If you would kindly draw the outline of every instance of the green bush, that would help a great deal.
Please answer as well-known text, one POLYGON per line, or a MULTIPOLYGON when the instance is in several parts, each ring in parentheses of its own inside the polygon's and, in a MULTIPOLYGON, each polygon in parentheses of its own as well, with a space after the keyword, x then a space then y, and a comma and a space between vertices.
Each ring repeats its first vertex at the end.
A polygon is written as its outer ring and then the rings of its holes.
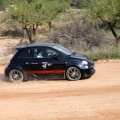
POLYGON ((105 46, 107 47, 102 47, 98 49, 95 49, 91 51, 85 52, 83 53, 85 54, 95 61, 97 60, 101 60, 114 59, 120 59, 120 48, 118 48, 115 46, 105 46))

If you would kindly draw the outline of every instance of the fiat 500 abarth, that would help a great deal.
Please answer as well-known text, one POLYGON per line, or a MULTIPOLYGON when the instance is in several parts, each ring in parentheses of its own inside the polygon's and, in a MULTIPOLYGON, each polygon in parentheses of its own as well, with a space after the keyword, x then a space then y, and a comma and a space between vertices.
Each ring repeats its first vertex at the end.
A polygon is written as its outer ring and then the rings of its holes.
POLYGON ((12 82, 20 82, 26 80, 27 80, 31 77, 40 77, 44 76, 49 78, 51 76, 62 75, 67 79, 71 81, 79 80, 80 79, 84 78, 88 78, 92 76, 95 72, 94 65, 93 61, 86 56, 82 54, 78 53, 73 53, 64 47, 60 45, 52 43, 44 43, 42 44, 33 44, 24 46, 20 46, 16 47, 16 49, 17 51, 8 64, 5 69, 5 76, 12 82))

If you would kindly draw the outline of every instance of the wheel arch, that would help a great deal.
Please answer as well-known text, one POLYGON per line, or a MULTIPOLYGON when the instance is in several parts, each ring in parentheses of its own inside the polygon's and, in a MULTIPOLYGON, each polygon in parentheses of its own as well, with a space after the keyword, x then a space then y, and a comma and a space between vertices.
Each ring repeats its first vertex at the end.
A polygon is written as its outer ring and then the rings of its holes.
MULTIPOLYGON (((27 75, 23 69, 23 68, 19 66, 17 67, 10 68, 7 74, 8 74, 8 79, 9 79, 9 75, 12 70, 19 70, 23 75, 23 81, 27 80, 28 79, 27 75)), ((11 80, 9 80, 9 81, 10 81, 11 80)))

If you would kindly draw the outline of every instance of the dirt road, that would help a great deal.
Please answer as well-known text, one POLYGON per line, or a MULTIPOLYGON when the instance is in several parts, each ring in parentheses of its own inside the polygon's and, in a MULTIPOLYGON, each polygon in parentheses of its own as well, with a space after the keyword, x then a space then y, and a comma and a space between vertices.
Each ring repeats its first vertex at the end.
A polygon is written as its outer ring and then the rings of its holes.
POLYGON ((0 120, 120 120, 120 63, 97 63, 96 66, 96 74, 89 79, 77 81, 55 80, 46 81, 44 80, 36 81, 32 81, 20 83, 12 83, 4 82, 3 72, 4 66, 0 66, 0 116, 0 120))

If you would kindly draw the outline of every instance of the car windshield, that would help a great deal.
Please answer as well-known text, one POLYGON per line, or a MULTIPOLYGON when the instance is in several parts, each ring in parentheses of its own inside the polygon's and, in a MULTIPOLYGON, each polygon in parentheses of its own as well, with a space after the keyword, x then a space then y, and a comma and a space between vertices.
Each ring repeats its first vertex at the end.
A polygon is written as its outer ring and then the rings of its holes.
POLYGON ((55 45, 57 46, 53 46, 53 48, 61 52, 66 55, 71 55, 73 53, 71 51, 60 45, 55 45))

